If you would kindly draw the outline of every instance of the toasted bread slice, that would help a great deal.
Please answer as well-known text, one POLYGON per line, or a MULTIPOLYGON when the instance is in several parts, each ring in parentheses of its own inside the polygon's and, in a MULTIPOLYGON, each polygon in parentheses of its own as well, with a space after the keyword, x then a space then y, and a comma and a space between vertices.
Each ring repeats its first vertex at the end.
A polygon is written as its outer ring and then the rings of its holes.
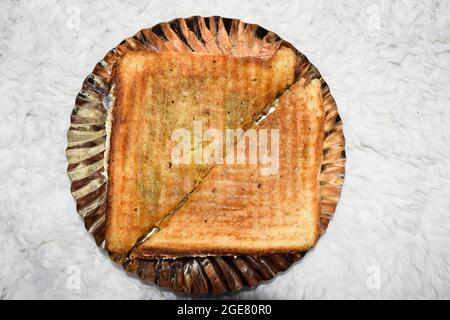
POLYGON ((133 247, 140 236, 174 209, 198 184, 211 169, 211 165, 195 164, 174 166, 171 162, 172 141, 171 136, 174 130, 182 128, 192 130, 194 121, 201 121, 204 129, 246 128, 254 123, 254 118, 295 81, 297 58, 294 51, 282 46, 270 60, 190 53, 130 52, 119 62, 115 71, 115 91, 116 97, 113 112, 108 171, 108 184, 106 246, 111 253, 126 253, 133 247))
POLYGON ((276 252, 293 252, 307 250, 315 244, 319 235, 320 201, 318 177, 321 165, 324 124, 324 114, 319 80, 314 80, 305 88, 300 82, 293 85, 280 99, 277 109, 258 125, 258 129, 278 129, 280 138, 279 159, 279 170, 272 175, 262 174, 261 164, 220 164, 215 166, 185 204, 171 216, 161 223, 159 232, 155 233, 134 251, 134 255, 140 257, 170 257, 210 255, 265 254, 276 252))

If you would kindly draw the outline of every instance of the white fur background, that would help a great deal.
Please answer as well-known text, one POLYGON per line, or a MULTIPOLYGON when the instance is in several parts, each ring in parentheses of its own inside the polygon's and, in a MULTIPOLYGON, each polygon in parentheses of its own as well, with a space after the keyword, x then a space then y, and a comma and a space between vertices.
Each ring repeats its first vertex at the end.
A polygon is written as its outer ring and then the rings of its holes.
POLYGON ((310 58, 330 85, 344 123, 347 142, 347 173, 340 204, 326 234, 305 259, 271 282, 230 297, 239 298, 305 298, 309 299, 350 298, 450 298, 450 1, 444 1, 274 1, 83 1, 0 1, 0 297, 4 299, 30 298, 97 299, 113 298, 146 299, 176 298, 173 293, 143 284, 133 276, 128 276, 98 249, 77 215, 66 172, 66 132, 75 97, 83 80, 108 50, 139 30, 159 22, 196 14, 235 17, 264 26, 292 43, 310 58))

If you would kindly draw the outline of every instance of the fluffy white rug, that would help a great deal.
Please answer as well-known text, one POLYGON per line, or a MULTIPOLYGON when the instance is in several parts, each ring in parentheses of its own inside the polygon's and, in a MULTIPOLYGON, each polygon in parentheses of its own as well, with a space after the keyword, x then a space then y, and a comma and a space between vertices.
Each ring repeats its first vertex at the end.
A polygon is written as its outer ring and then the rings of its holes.
POLYGON ((0 1, 0 297, 4 299, 23 298, 119 298, 142 299, 175 298, 172 293, 148 286, 127 275, 99 250, 77 216, 66 173, 66 132, 73 103, 82 81, 108 50, 140 29, 180 16, 201 15, 221 15, 259 24, 277 33, 300 49, 319 68, 332 90, 344 122, 348 156, 346 180, 338 210, 326 234, 305 259, 271 282, 231 297, 246 298, 450 298, 450 1, 370 1, 350 2, 336 1, 128 1, 50 1, 0 1))

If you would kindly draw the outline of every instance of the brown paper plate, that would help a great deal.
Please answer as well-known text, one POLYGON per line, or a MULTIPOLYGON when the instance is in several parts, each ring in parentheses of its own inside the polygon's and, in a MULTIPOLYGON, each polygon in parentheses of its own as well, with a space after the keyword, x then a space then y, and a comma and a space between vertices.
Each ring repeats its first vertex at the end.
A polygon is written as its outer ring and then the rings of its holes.
MULTIPOLYGON (((253 24, 248 24, 239 20, 219 17, 203 17, 195 16, 186 19, 180 18, 142 30, 133 36, 124 40, 107 54, 95 67, 92 73, 84 80, 81 90, 77 95, 68 132, 68 147, 66 151, 68 162, 68 174, 71 180, 71 191, 76 200, 78 213, 83 217, 86 229, 93 235, 98 246, 104 248, 105 232, 106 198, 107 174, 106 170, 108 154, 107 141, 108 132, 107 115, 111 101, 110 90, 112 82, 112 69, 116 59, 128 51, 142 50, 157 51, 186 51, 219 53, 242 57, 247 56, 263 58, 270 58, 282 43, 296 50, 301 66, 299 76, 309 80, 315 78, 321 79, 326 116, 323 157, 320 179, 321 205, 321 228, 323 234, 333 214, 339 199, 345 171, 345 142, 341 122, 336 105, 327 85, 318 71, 301 52, 272 32, 253 24)), ((112 260, 121 263, 126 271, 136 273, 143 281, 154 283, 161 287, 168 287, 175 291, 193 295, 220 294, 227 292, 234 292, 246 287, 253 287, 262 281, 271 279, 279 272, 284 270, 304 256, 305 251, 293 254, 273 254, 261 256, 217 256, 168 259, 136 259, 129 261, 110 254, 112 260)))

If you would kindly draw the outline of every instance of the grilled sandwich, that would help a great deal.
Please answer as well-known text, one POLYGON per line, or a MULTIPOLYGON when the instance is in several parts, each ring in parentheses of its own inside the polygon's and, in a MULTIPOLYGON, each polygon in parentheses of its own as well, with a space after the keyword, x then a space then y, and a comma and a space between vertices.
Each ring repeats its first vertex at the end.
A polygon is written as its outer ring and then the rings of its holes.
MULTIPOLYGON (((205 129, 249 128, 264 110, 296 80, 297 58, 291 48, 281 47, 270 60, 193 53, 167 52, 128 52, 115 67, 115 100, 113 108, 108 169, 106 237, 106 248, 113 253, 126 254, 135 246, 141 237, 172 214, 193 195, 213 168, 213 164, 195 163, 179 165, 172 163, 171 152, 174 146, 171 138, 174 130, 181 128, 191 131, 193 121, 200 121, 205 129)), ((192 154, 195 150, 201 146, 193 146, 192 154)), ((187 245, 183 252, 191 251, 187 245)))

